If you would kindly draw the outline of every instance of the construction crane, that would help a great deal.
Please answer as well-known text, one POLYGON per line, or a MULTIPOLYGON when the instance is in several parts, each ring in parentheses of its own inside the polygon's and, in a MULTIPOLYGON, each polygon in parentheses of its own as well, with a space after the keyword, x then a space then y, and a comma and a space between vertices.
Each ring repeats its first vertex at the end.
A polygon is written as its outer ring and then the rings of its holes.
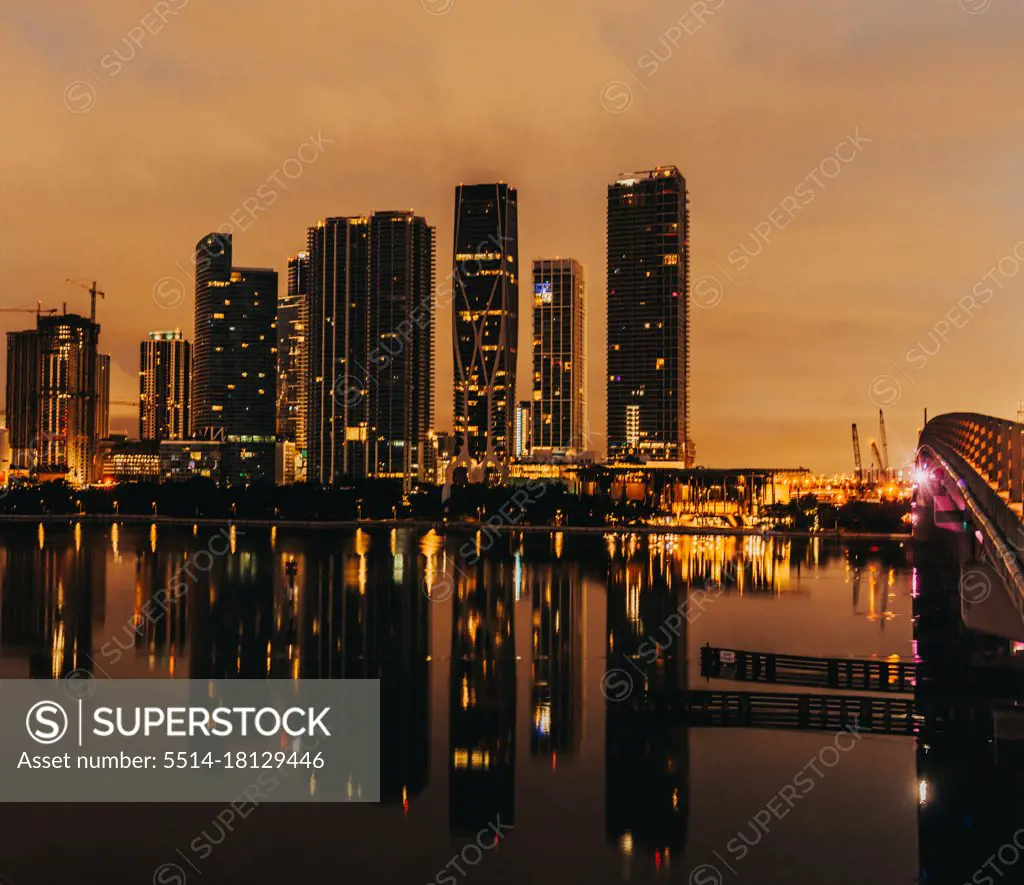
POLYGON ((863 473, 861 451, 857 423, 852 423, 852 435, 855 464, 856 469, 855 474, 858 481, 863 480, 863 473))
POLYGON ((35 314, 38 316, 44 314, 57 314, 57 309, 43 309, 41 306, 41 302, 37 302, 37 308, 0 308, 0 312, 8 312, 31 313, 35 314))
POLYGON ((875 440, 871 440, 870 445, 874 461, 882 475, 884 475, 886 471, 882 457, 877 444, 875 440))
POLYGON ((90 321, 95 323, 96 317, 96 300, 97 296, 105 299, 105 292, 98 290, 96 282, 92 282, 91 286, 86 282, 66 278, 65 282, 71 283, 79 286, 89 291, 91 297, 90 310, 90 321))
POLYGON ((883 470, 888 474, 889 468, 889 456, 887 442, 887 438, 883 410, 879 408, 880 435, 883 470))

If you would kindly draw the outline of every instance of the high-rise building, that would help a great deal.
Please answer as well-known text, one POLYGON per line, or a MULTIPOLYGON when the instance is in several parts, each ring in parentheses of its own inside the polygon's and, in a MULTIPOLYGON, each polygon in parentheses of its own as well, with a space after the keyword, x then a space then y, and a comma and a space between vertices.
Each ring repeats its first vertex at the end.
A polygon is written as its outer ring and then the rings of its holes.
POLYGON ((224 458, 222 476, 227 484, 247 484, 273 481, 276 428, 277 328, 278 275, 273 269, 232 267, 232 235, 211 233, 196 245, 196 293, 192 391, 193 429, 197 437, 222 439, 224 458))
POLYGON ((55 316, 38 316, 37 321, 39 356, 39 380, 38 429, 36 435, 36 470, 44 475, 66 473, 69 481, 81 486, 94 480, 96 443, 98 343, 100 326, 86 317, 72 314, 55 316))
POLYGON ((516 188, 504 183, 457 186, 456 193, 453 269, 454 381, 454 425, 461 446, 455 466, 502 466, 511 455, 515 403, 518 332, 518 236, 516 188))
POLYGON ((308 407, 308 378, 309 358, 308 341, 309 319, 309 257, 307 252, 301 252, 296 256, 288 258, 286 291, 279 301, 277 326, 278 338, 277 431, 280 441, 295 443, 295 448, 300 454, 306 450, 306 415, 308 407))
POLYGON ((695 454, 689 431, 689 217, 685 179, 673 165, 622 177, 608 187, 607 248, 607 314, 608 358, 607 415, 609 459, 633 454, 650 459, 680 461, 692 466, 695 454))
POLYGON ((97 354, 96 381, 96 429, 95 433, 97 441, 108 438, 110 434, 109 424, 110 412, 110 354, 97 354))
POLYGON ((531 399, 518 402, 515 417, 513 454, 516 460, 523 460, 530 456, 533 443, 533 415, 534 405, 531 399))
POLYGON ((6 418, 11 452, 11 464, 14 469, 29 469, 35 465, 35 441, 38 430, 39 383, 39 339, 37 330, 7 332, 6 418))
POLYGON ((366 366, 369 347, 369 225, 365 217, 331 217, 308 230, 309 282, 309 380, 307 440, 307 481, 323 485, 335 484, 347 477, 366 476, 368 459, 367 446, 369 421, 366 366))
POLYGON ((433 286, 434 274, 434 229, 411 211, 376 212, 369 216, 328 218, 309 230, 309 313, 308 480, 322 484, 333 484, 345 477, 423 478, 426 447, 433 416, 432 360, 434 328, 433 286))
POLYGON ((146 441, 185 440, 190 438, 191 346, 180 330, 151 332, 140 345, 139 438, 146 441))
POLYGON ((585 269, 575 259, 540 259, 533 262, 533 399, 532 448, 550 451, 556 455, 575 455, 584 450, 585 391, 585 269))
POLYGON ((423 479, 428 435, 433 425, 434 263, 435 230, 411 211, 375 212, 370 218, 369 333, 370 348, 367 357, 370 440, 370 474, 384 478, 423 479))

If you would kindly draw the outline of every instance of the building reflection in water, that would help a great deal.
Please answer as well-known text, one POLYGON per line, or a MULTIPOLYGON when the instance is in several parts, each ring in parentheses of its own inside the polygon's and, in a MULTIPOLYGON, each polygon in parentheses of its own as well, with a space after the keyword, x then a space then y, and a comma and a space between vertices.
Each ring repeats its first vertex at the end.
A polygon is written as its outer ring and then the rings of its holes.
POLYGON ((582 580, 578 564, 564 562, 560 557, 549 568, 539 569, 529 568, 529 603, 531 611, 532 645, 532 665, 530 749, 532 756, 550 756, 555 766, 559 755, 568 756, 576 754, 580 745, 583 713, 582 692, 584 660, 583 655, 583 617, 582 580))
POLYGON ((634 537, 609 552, 607 610, 608 650, 606 737, 606 837, 620 846, 626 868, 655 869, 672 866, 672 856, 680 857, 685 846, 689 798, 689 731, 658 710, 687 688, 686 605, 691 579, 722 581, 726 564, 715 555, 723 548, 718 545, 688 545, 673 538, 650 538, 647 556, 641 554, 645 542, 634 537))
POLYGON ((714 594, 760 597, 805 593, 804 570, 850 569, 855 611, 885 615, 887 601, 863 602, 856 577, 876 569, 875 586, 886 589, 890 575, 880 556, 813 539, 644 536, 503 535, 491 545, 480 536, 401 530, 296 533, 253 529, 219 536, 216 529, 63 528, 11 538, 0 548, 3 657, 24 659, 32 676, 50 677, 94 667, 117 678, 151 677, 289 679, 380 678, 382 699, 382 793, 385 805, 409 807, 431 784, 431 748, 435 746, 433 786, 446 797, 449 832, 471 838, 494 822, 517 824, 516 786, 530 782, 529 801, 518 801, 520 817, 530 816, 567 767, 593 751, 594 781, 605 785, 572 821, 580 844, 613 846, 634 878, 683 870, 690 802, 690 732, 658 710, 688 688, 686 601, 714 594), (624 673, 629 691, 609 701, 599 690, 608 671, 624 673), (439 575, 451 578, 450 599, 428 597, 439 575))
POLYGON ((515 826, 516 677, 515 592, 515 561, 503 544, 478 559, 474 550, 454 567, 453 620, 450 674, 449 769, 449 823, 453 834, 474 835, 498 819, 515 826))
POLYGON ((102 625, 105 611, 106 555, 104 549, 83 541, 80 527, 70 530, 65 526, 49 530, 41 524, 31 531, 19 531, 11 542, 0 548, 0 603, 1 646, 6 657, 27 659, 27 675, 33 678, 63 678, 74 672, 92 672, 94 625, 102 625))

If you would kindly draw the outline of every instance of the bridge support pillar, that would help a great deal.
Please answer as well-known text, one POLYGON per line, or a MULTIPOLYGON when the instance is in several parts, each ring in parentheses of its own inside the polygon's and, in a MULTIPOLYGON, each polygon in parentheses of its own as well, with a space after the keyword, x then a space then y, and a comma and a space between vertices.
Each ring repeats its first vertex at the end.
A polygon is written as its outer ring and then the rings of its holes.
POLYGON ((963 622, 968 629, 1014 641, 1024 642, 1024 624, 1011 599, 1004 589, 1002 576, 989 563, 974 561, 962 565, 959 589, 961 600, 961 615, 963 622))

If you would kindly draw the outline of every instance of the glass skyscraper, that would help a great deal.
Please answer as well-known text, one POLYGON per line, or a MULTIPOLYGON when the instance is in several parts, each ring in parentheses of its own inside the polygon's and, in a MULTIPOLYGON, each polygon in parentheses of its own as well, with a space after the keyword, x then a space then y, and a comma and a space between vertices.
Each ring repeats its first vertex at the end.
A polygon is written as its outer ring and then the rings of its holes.
POLYGON ((337 484, 347 477, 365 477, 367 470, 369 421, 366 366, 369 347, 369 225, 364 217, 331 217, 308 230, 309 282, 309 381, 307 437, 308 452, 307 477, 309 482, 325 485, 337 484))
POLYGON ((223 480, 229 484, 247 484, 274 481, 274 450, 276 428, 277 329, 278 275, 273 269, 232 267, 232 236, 225 234, 209 234, 196 245, 196 286, 194 362, 192 399, 194 431, 199 438, 216 437, 224 442, 223 480))
POLYGON ((307 447, 306 413, 308 409, 309 327, 309 257, 307 252, 302 252, 288 259, 286 292, 279 301, 277 326, 278 338, 277 431, 280 440, 295 443, 298 450, 303 453, 307 447))
POLYGON ((533 262, 533 394, 532 445, 534 452, 547 450, 556 455, 576 455, 584 449, 585 393, 585 270, 575 259, 541 259, 533 262))
POLYGON ((607 234, 607 313, 608 359, 607 402, 608 458, 630 456, 694 464, 695 453, 689 430, 689 220, 685 179, 673 165, 622 177, 608 187, 607 234))
POLYGON ((433 420, 434 264, 434 229, 412 211, 381 211, 368 216, 330 218, 309 229, 309 373, 308 478, 313 482, 332 485, 345 477, 401 478, 407 483, 424 476, 426 451, 433 420))
POLYGON ((190 433, 191 346, 179 330, 150 332, 140 346, 140 368, 139 439, 145 441, 188 440, 190 433))
POLYGON ((515 406, 518 330, 519 265, 518 258, 517 190, 508 183, 459 185, 456 194, 453 268, 454 380, 454 425, 459 449, 456 466, 499 467, 507 463, 511 453, 515 406))

